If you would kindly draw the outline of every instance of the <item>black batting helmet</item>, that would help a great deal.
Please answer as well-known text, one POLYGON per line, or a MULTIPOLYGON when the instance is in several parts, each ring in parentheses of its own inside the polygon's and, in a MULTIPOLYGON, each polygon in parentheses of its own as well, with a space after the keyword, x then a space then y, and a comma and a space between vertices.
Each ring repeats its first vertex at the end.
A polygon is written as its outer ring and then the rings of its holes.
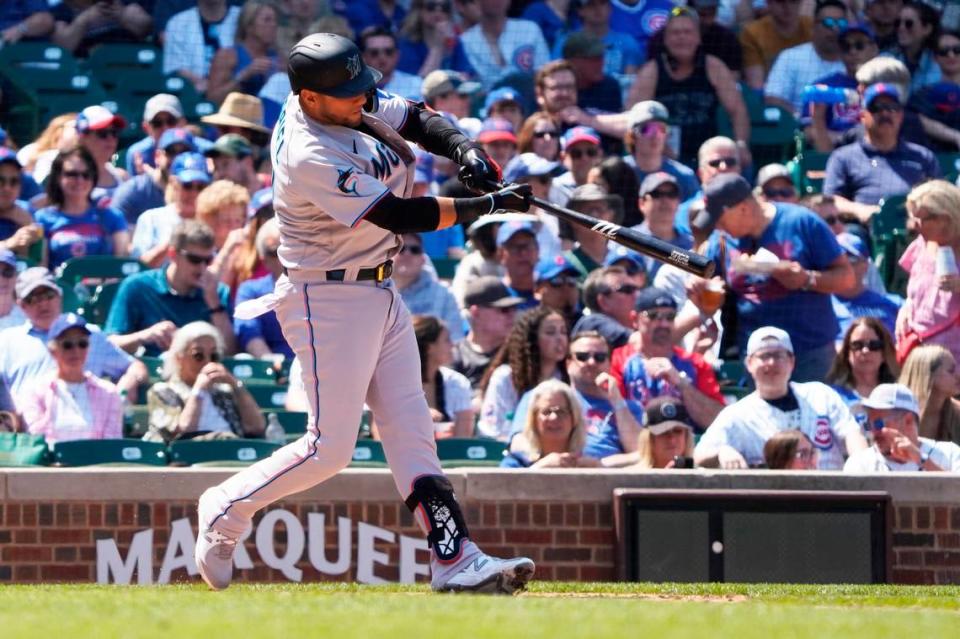
POLYGON ((358 47, 350 40, 339 35, 328 33, 319 33, 306 36, 291 48, 288 59, 288 74, 293 93, 299 93, 303 88, 334 97, 350 97, 364 94, 373 89, 382 77, 381 73, 365 64, 358 47))

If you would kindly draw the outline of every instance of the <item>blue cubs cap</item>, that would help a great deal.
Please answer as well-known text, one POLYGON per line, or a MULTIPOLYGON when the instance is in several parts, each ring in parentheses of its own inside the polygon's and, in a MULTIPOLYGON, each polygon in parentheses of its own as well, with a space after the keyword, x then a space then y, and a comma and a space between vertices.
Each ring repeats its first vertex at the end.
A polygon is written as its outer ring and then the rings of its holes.
POLYGON ((579 277, 580 273, 563 255, 558 255, 552 260, 539 262, 536 267, 535 272, 535 281, 538 282, 549 280, 564 274, 568 274, 579 277))
POLYGON ((668 293, 662 289, 654 287, 649 287, 640 291, 635 304, 635 310, 640 311, 644 311, 656 308, 668 308, 677 309, 678 306, 676 300, 668 293))
POLYGON ((207 184, 211 183, 211 177, 207 168, 207 160, 205 156, 199 153, 193 152, 178 154, 171 165, 170 174, 181 183, 200 182, 207 184))
POLYGON ((515 156, 509 161, 504 169, 504 181, 508 183, 512 183, 524 178, 538 176, 553 175, 562 170, 561 162, 548 160, 532 152, 527 152, 515 156))
POLYGON ((17 257, 15 253, 8 249, 4 248, 0 250, 0 263, 8 265, 16 268, 17 264, 17 257))
POLYGON ((171 146, 179 144, 187 146, 189 151, 194 152, 198 150, 192 133, 187 128, 175 128, 167 129, 160 137, 158 141, 158 148, 165 151, 171 146))
POLYGON ((91 332, 84 318, 74 313, 66 313, 59 316, 50 327, 49 334, 49 339, 56 339, 65 332, 73 328, 80 328, 89 335, 91 332))
POLYGON ((899 103, 901 102, 901 95, 900 91, 895 85, 888 83, 877 83, 869 86, 864 93, 863 101, 864 107, 869 107, 873 101, 882 96, 887 96, 892 98, 899 103))
POLYGON ((483 121, 481 128, 477 136, 477 141, 483 144, 498 141, 506 141, 516 144, 517 140, 513 126, 509 121, 501 118, 489 118, 483 121))
POLYGON ((611 247, 609 248, 603 264, 604 267, 618 265, 622 265, 627 271, 629 275, 636 275, 637 273, 646 271, 646 265, 643 256, 639 253, 624 246, 611 243, 611 247))
POLYGON ((271 186, 257 191, 252 195, 248 208, 248 219, 253 218, 262 209, 268 206, 272 206, 273 200, 273 191, 271 186))
POLYGON ((500 226, 497 232, 496 242, 498 246, 505 244, 515 235, 522 232, 527 233, 536 238, 537 231, 531 222, 521 221, 507 221, 500 226))
POLYGON ((851 233, 844 232, 836 236, 837 242, 844 250, 848 255, 859 258, 869 258, 869 250, 865 242, 859 237, 851 233))
POLYGON ((561 136, 561 147, 564 152, 574 144, 581 142, 588 142, 598 146, 602 143, 598 132, 592 128, 584 126, 577 126, 569 129, 561 136))
POLYGON ((0 146, 0 164, 9 163, 15 164, 19 168, 23 168, 18 159, 16 152, 9 148, 0 146))
POLYGON ((486 97, 483 108, 483 115, 486 116, 494 105, 501 102, 515 102, 518 106, 522 104, 520 93, 514 89, 509 87, 501 87, 490 92, 486 97))
POLYGON ((839 31, 838 38, 842 40, 850 33, 860 33, 866 36, 875 42, 876 42, 876 35, 866 22, 858 22, 856 23, 852 23, 839 31))

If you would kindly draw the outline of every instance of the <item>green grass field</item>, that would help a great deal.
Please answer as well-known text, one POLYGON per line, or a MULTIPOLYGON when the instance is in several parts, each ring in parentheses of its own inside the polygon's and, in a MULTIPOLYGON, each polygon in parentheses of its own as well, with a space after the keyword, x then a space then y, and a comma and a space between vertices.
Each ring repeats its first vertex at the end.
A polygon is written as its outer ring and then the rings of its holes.
POLYGON ((432 594, 423 586, 370 587, 346 584, 278 585, 238 585, 218 594, 197 585, 138 587, 70 585, 0 586, 0 638, 62 639, 120 637, 208 637, 212 639, 291 639, 295 637, 378 638, 415 636, 448 639, 509 637, 563 639, 570 637, 771 638, 813 637, 923 639, 960 638, 960 587, 732 585, 728 584, 692 585, 534 583, 528 592, 513 598, 432 594))

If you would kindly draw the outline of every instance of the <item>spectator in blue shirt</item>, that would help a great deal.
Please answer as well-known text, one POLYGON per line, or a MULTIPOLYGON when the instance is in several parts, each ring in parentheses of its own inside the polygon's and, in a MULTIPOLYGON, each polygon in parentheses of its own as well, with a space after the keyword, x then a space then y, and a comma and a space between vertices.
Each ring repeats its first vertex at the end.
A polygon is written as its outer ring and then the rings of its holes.
MULTIPOLYGON (((47 346, 51 326, 62 313, 62 290, 48 270, 42 267, 34 267, 25 270, 18 276, 15 289, 18 304, 28 319, 25 323, 0 331, 0 376, 19 407, 23 398, 32 390, 31 386, 42 376, 55 369, 56 365, 47 346)), ((145 365, 113 345, 100 330, 91 330, 89 351, 84 369, 96 376, 110 378, 131 397, 136 397, 139 384, 147 381, 148 373, 145 365)))
POLYGON ((838 209, 842 213, 853 213, 866 223, 878 209, 880 201, 893 195, 906 194, 914 186, 926 180, 940 176, 940 167, 935 155, 926 148, 901 140, 899 136, 904 117, 904 111, 900 89, 891 84, 880 83, 869 86, 865 92, 860 116, 864 126, 864 136, 862 140, 836 149, 828 159, 823 191, 827 195, 833 195, 838 209))
POLYGON ((402 235, 403 243, 400 252, 394 258, 393 279, 404 302, 413 315, 432 315, 443 321, 453 343, 461 340, 464 335, 464 323, 454 296, 444 285, 439 282, 434 273, 424 268, 426 258, 421 237, 416 233, 407 233, 402 235))
POLYGON ((610 113, 618 113, 622 111, 622 92, 618 81, 604 72, 604 59, 606 48, 602 40, 593 34, 578 31, 567 38, 562 50, 563 58, 569 62, 572 67, 576 78, 577 104, 581 108, 594 111, 610 113))
POLYGON ((187 124, 183 114, 183 108, 178 98, 173 94, 160 93, 151 97, 145 104, 142 125, 146 137, 131 145, 127 150, 125 161, 125 167, 129 176, 135 176, 145 172, 146 167, 156 167, 155 150, 158 146, 158 141, 167 130, 177 127, 183 127, 187 124))
POLYGON ((233 352, 234 337, 229 306, 229 288, 218 281, 217 276, 208 269, 214 258, 214 241, 212 229, 194 220, 187 220, 177 227, 171 238, 167 256, 170 262, 161 268, 149 270, 129 276, 122 282, 110 310, 104 330, 111 335, 111 341, 128 352, 135 352, 142 346, 147 356, 158 356, 169 347, 175 329, 194 321, 211 322, 220 332, 229 353, 233 352))
MULTIPOLYGON (((625 31, 623 25, 611 23, 611 0, 573 0, 576 14, 582 24, 581 30, 601 38, 605 44, 604 73, 616 76, 620 75, 627 76, 633 74, 638 70, 644 59, 637 41, 625 31)), ((562 48, 566 39, 566 34, 559 34, 554 44, 553 58, 562 58, 562 48)))
POLYGON ((639 185, 647 175, 660 171, 666 172, 674 177, 680 192, 680 200, 685 201, 695 196, 699 191, 700 185, 693 171, 688 167, 666 156, 667 141, 670 136, 669 113, 665 106, 653 100, 638 102, 627 114, 628 129, 624 137, 625 145, 630 153, 625 157, 625 161, 633 168, 639 185))
MULTIPOLYGON (((413 0, 410 5, 410 10, 404 19, 398 33, 399 62, 397 69, 424 78, 430 73, 439 69, 453 69, 455 51, 460 51, 456 58, 464 59, 452 16, 452 0, 413 0)), ((466 73, 469 69, 457 69, 466 73)))
POLYGON ((0 0, 0 42, 7 44, 13 44, 25 38, 31 39, 44 37, 51 33, 54 25, 54 20, 49 8, 47 0, 0 0))
MULTIPOLYGON (((171 166, 175 158, 182 153, 190 152, 195 153, 197 149, 192 134, 186 128, 174 128, 163 131, 155 150, 150 152, 156 163, 144 168, 144 172, 121 184, 115 192, 111 202, 112 207, 121 212, 129 225, 136 225, 142 214, 149 210, 165 206, 165 193, 169 183, 171 166)), ((135 231, 134 241, 137 235, 135 231)))
POLYGON ((52 270, 69 259, 91 255, 105 255, 126 256, 129 249, 129 237, 126 221, 116 209, 99 207, 91 198, 97 174, 97 166, 92 154, 80 145, 59 154, 52 164, 46 187, 49 205, 36 213, 36 221, 42 227, 48 242, 49 265, 52 270))
POLYGON ((368 27, 382 27, 391 29, 403 23, 406 13, 403 3, 393 0, 334 0, 331 5, 335 13, 345 16, 355 34, 359 34, 368 27))
POLYGON ((539 25, 548 46, 552 48, 555 44, 558 37, 567 29, 570 0, 536 0, 526 5, 521 15, 523 19, 529 20, 539 25))
MULTIPOLYGON (((656 172, 647 175, 642 182, 639 191, 639 205, 645 219, 635 229, 685 249, 693 249, 693 236, 677 228, 676 217, 681 195, 678 181, 674 176, 666 172, 656 172)), ((651 281, 664 263, 644 255, 644 260, 647 274, 651 281)))
MULTIPOLYGON (((746 353, 746 342, 751 333, 762 325, 775 325, 791 335, 796 361, 793 379, 799 382, 821 380, 829 369, 835 353, 834 342, 838 329, 830 295, 852 286, 854 276, 848 260, 829 227, 815 214, 800 206, 783 203, 760 202, 755 198, 747 181, 739 175, 723 174, 715 177, 704 187, 706 206, 692 222, 701 232, 715 227, 722 232, 725 242, 720 241, 721 233, 713 233, 706 253, 718 262, 718 273, 726 279, 728 294, 734 295, 737 308, 736 340, 742 353, 746 353)), ((691 283, 690 298, 697 305, 707 281, 702 279, 691 283)))
POLYGON ((611 0, 612 10, 610 17, 610 25, 616 25, 618 29, 625 33, 632 34, 639 46, 642 59, 647 59, 647 46, 649 39, 665 25, 675 4, 669 0, 611 0))
MULTIPOLYGON (((270 358, 276 355, 292 359, 294 355, 282 333, 275 311, 272 310, 253 319, 234 319, 234 327, 237 338, 238 349, 259 358, 270 358)), ((264 265, 270 271, 265 276, 245 281, 239 285, 235 302, 238 306, 243 301, 256 299, 273 291, 277 280, 283 271, 277 255, 280 239, 276 218, 271 218, 262 225, 256 236, 256 250, 264 265)))
POLYGON ((42 237, 42 230, 34 224, 33 218, 17 199, 21 186, 24 174, 15 152, 5 147, 0 147, 0 248, 24 254, 31 245, 42 237))
POLYGON ((522 298, 526 301, 516 310, 521 311, 536 307, 539 303, 535 297, 535 267, 539 260, 539 246, 535 227, 529 222, 509 221, 501 224, 497 232, 496 241, 498 258, 505 271, 503 281, 511 295, 522 298))
POLYGON ((842 341, 852 321, 860 317, 873 317, 881 321, 890 334, 895 334, 896 319, 902 303, 867 288, 865 284, 870 257, 869 249, 863 240, 857 236, 849 233, 841 233, 836 239, 847 255, 856 277, 851 287, 836 292, 833 296, 833 306, 839 325, 839 330, 836 337, 838 344, 842 341))

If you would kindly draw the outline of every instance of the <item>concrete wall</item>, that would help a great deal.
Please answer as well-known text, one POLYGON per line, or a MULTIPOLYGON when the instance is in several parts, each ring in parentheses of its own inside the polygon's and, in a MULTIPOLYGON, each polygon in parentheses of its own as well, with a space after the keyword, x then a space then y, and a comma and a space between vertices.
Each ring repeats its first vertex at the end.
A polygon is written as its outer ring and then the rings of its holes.
MULTIPOLYGON (((874 491, 889 492, 894 503, 893 580, 900 583, 960 583, 960 477, 938 474, 853 476, 834 473, 732 472, 679 471, 634 473, 581 470, 532 472, 466 469, 448 473, 467 514, 472 537, 491 553, 506 555, 525 554, 538 562, 538 576, 545 579, 582 580, 613 580, 616 574, 612 494, 615 488, 874 491)), ((0 469, 0 583, 40 581, 176 581, 194 578, 191 538, 196 528, 195 501, 202 491, 233 473, 232 469, 0 469)), ((368 582, 422 579, 427 556, 420 534, 401 502, 389 472, 377 470, 347 470, 325 483, 275 505, 266 524, 245 542, 251 568, 238 572, 238 578, 253 580, 358 580, 368 582)))

